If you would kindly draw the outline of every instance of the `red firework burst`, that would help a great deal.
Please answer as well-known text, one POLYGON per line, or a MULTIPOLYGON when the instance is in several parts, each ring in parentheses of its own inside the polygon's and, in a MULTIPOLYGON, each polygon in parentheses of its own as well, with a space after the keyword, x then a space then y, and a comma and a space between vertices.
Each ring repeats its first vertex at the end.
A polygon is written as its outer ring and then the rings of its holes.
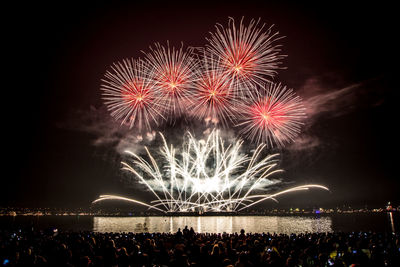
POLYGON ((279 84, 270 84, 266 90, 264 96, 260 96, 255 100, 253 100, 243 106, 240 120, 241 122, 236 126, 242 126, 241 134, 253 141, 259 142, 263 142, 272 147, 282 147, 287 143, 293 141, 295 137, 299 134, 302 121, 305 117, 305 109, 300 98, 291 89, 287 89, 279 84))
POLYGON ((180 115, 185 111, 192 96, 193 84, 195 77, 195 72, 197 68, 198 61, 193 56, 193 50, 191 47, 184 50, 182 46, 179 50, 172 47, 171 49, 168 42, 166 47, 156 43, 154 48, 150 47, 151 52, 146 54, 146 58, 152 69, 152 76, 158 86, 164 105, 164 111, 171 120, 180 115))
POLYGON ((136 126, 140 132, 144 128, 149 131, 152 122, 157 124, 157 119, 162 116, 159 111, 161 107, 156 85, 149 75, 149 68, 143 60, 137 60, 131 59, 116 63, 111 66, 111 71, 107 71, 101 87, 103 98, 107 106, 111 113, 117 120, 121 120, 121 124, 128 124, 130 128, 136 126))
POLYGON ((191 114, 200 119, 210 120, 215 123, 221 122, 225 126, 229 121, 233 121, 236 112, 235 108, 237 100, 232 88, 232 83, 225 73, 220 69, 215 67, 215 64, 218 64, 218 60, 212 58, 212 56, 205 56, 202 60, 201 72, 196 82, 195 92, 193 104, 191 106, 191 114))
POLYGON ((229 18, 227 29, 220 24, 216 24, 216 33, 211 33, 211 37, 208 40, 207 50, 212 54, 221 59, 219 67, 223 69, 234 82, 235 87, 241 94, 254 96, 254 85, 262 86, 266 82, 274 76, 279 68, 280 60, 286 56, 280 54, 280 46, 274 43, 279 39, 278 32, 272 33, 272 27, 264 31, 265 24, 260 25, 260 21, 251 20, 248 27, 244 26, 243 18, 237 28, 233 18, 229 18))

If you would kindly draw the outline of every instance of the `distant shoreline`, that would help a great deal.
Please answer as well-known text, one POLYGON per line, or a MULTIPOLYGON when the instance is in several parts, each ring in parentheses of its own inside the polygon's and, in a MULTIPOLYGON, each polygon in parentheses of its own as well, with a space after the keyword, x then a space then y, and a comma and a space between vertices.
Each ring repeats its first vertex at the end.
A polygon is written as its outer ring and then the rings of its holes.
MULTIPOLYGON (((359 214, 385 214, 391 211, 382 211, 377 212, 371 211, 365 211, 361 212, 355 211, 353 212, 328 212, 314 213, 310 212, 276 213, 265 213, 261 214, 257 213, 252 214, 250 213, 234 213, 230 212, 216 213, 205 213, 201 214, 195 213, 177 213, 155 214, 131 214, 127 213, 121 214, 101 214, 79 213, 50 214, 0 214, 0 217, 41 217, 54 216, 65 217, 70 216, 105 217, 207 217, 214 216, 227 217, 234 216, 232 217, 251 216, 316 216, 314 217, 323 216, 329 216, 335 214, 342 214, 346 215, 359 214)), ((392 211, 394 213, 400 213, 400 211, 392 211)))

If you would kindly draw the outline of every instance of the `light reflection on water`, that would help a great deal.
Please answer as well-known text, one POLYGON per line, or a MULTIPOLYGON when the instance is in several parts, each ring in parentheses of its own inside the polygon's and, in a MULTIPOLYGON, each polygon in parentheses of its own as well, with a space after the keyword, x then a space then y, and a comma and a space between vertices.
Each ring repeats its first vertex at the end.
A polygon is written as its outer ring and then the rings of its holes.
POLYGON ((329 217, 306 217, 284 216, 189 216, 185 217, 94 217, 93 226, 93 231, 98 232, 132 232, 136 233, 147 232, 176 232, 178 228, 182 228, 186 226, 191 227, 197 232, 202 233, 206 232, 213 233, 232 233, 239 232, 243 227, 248 233, 253 232, 263 233, 262 232, 291 234, 292 233, 317 232, 332 232, 332 219, 329 217))

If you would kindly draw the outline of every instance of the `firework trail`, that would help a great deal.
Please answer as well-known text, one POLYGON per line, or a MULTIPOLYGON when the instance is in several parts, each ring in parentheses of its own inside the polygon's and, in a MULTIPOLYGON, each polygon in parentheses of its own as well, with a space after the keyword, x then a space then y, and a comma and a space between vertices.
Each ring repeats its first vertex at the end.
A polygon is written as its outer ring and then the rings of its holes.
POLYGON ((257 94, 255 91, 256 85, 262 86, 265 82, 269 82, 275 75, 279 68, 280 62, 285 56, 280 54, 281 50, 279 45, 274 43, 279 39, 278 32, 273 32, 271 27, 265 30, 265 24, 260 25, 260 20, 251 20, 249 26, 245 26, 242 19, 237 27, 233 18, 229 18, 228 25, 226 28, 220 24, 216 24, 216 33, 211 33, 211 37, 207 39, 209 43, 206 48, 210 53, 221 59, 219 67, 226 73, 227 73, 234 83, 237 92, 246 96, 253 96, 257 94))
POLYGON ((163 106, 160 99, 155 82, 150 75, 149 68, 146 62, 140 59, 126 59, 121 62, 114 63, 111 67, 111 71, 107 71, 105 75, 105 79, 101 79, 103 83, 101 87, 103 98, 112 116, 121 121, 121 124, 128 124, 130 128, 135 127, 140 131, 143 129, 150 130, 152 123, 158 124, 158 120, 163 117, 160 111, 163 106))
POLYGON ((243 105, 240 122, 236 125, 241 127, 240 133, 247 138, 253 141, 266 143, 269 147, 282 147, 287 143, 294 141, 295 137, 300 133, 300 128, 303 123, 302 121, 305 117, 305 109, 299 97, 290 89, 288 89, 280 84, 271 84, 267 86, 264 96, 260 96, 255 100, 243 105))
MULTIPOLYGON (((212 55, 202 57, 201 62, 201 68, 196 81, 195 91, 192 105, 191 106, 191 115, 199 119, 210 120, 217 123, 219 122, 223 125, 227 125, 228 122, 232 122, 237 112, 235 109, 239 100, 233 92, 232 83, 225 72, 221 69, 217 68, 219 61, 212 55)), ((202 51, 205 55, 206 51, 202 51)))
POLYGON ((181 115, 185 112, 192 97, 194 82, 198 66, 198 60, 193 57, 193 48, 183 49, 183 44, 179 50, 174 47, 171 48, 167 42, 167 48, 157 43, 154 46, 154 48, 150 47, 151 52, 146 54, 146 59, 152 69, 152 76, 161 94, 161 101, 164 106, 164 112, 168 118, 172 120, 176 117, 181 115))
POLYGON ((180 151, 168 144, 161 133, 164 144, 160 151, 164 162, 159 164, 146 147, 147 160, 137 154, 127 151, 134 159, 131 164, 123 162, 124 169, 132 173, 154 195, 156 199, 149 204, 137 200, 111 195, 103 195, 92 203, 107 200, 117 199, 132 202, 167 212, 206 211, 237 211, 268 199, 274 200, 278 195, 300 190, 306 190, 311 187, 328 188, 317 185, 310 185, 297 187, 273 194, 255 194, 256 192, 267 188, 281 181, 270 178, 283 171, 278 168, 278 154, 269 155, 265 157, 261 157, 267 145, 259 145, 251 155, 241 154, 242 140, 237 140, 229 144, 224 143, 217 130, 213 130, 204 140, 197 140, 189 133, 180 151))
MULTIPOLYGON (((234 211, 240 211, 250 207, 266 200, 272 200, 278 202, 275 197, 282 195, 294 192, 301 191, 306 191, 312 188, 316 188, 325 190, 329 192, 329 188, 321 185, 312 184, 303 185, 294 187, 277 192, 273 194, 269 194, 253 195, 246 197, 248 198, 242 198, 238 201, 247 201, 251 203, 244 205, 239 209, 234 211)), ((156 205, 150 205, 146 203, 133 199, 125 197, 114 195, 100 195, 100 197, 92 202, 93 204, 99 202, 106 200, 119 200, 136 203, 148 207, 149 209, 153 209, 164 212, 168 211, 156 207, 156 205)), ((208 205, 194 205, 190 209, 184 210, 180 210, 183 212, 192 210, 200 207, 204 209, 208 205)), ((227 202, 231 205, 235 203, 235 200, 231 200, 227 202)), ((194 204, 192 203, 186 203, 189 204, 194 204)), ((156 202, 158 201, 153 201, 156 202)))

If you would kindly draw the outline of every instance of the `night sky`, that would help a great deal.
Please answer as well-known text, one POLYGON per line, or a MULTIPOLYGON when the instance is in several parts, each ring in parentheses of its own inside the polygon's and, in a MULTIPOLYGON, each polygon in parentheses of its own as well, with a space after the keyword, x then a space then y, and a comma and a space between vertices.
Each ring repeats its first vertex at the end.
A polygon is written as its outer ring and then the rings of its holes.
MULTIPOLYGON (((325 206, 334 207, 343 205, 381 207, 389 201, 400 204, 400 184, 397 170, 398 122, 397 74, 399 45, 395 38, 398 32, 396 8, 379 2, 379 6, 364 3, 356 6, 336 2, 291 4, 271 4, 266 1, 218 2, 191 1, 186 4, 162 3, 143 4, 101 3, 72 4, 67 1, 57 6, 37 3, 19 4, 4 9, 2 43, 6 45, 2 50, 3 58, 2 87, 3 141, 6 147, 3 151, 0 206, 43 207, 87 207, 99 194, 110 193, 132 196, 148 201, 153 199, 137 187, 126 183, 126 175, 121 174, 118 138, 119 129, 105 110, 101 97, 100 86, 103 75, 112 63, 126 58, 142 56, 141 50, 148 51, 148 46, 156 42, 164 43, 168 40, 174 45, 204 46, 209 31, 213 31, 215 23, 227 24, 229 15, 239 21, 243 15, 246 19, 259 18, 286 37, 280 41, 283 53, 289 56, 282 61, 286 69, 281 70, 275 79, 294 89, 304 99, 308 109, 308 118, 298 141, 281 152, 281 165, 286 171, 282 178, 294 185, 318 183, 328 186, 332 192, 309 191, 280 198, 281 204, 267 203, 267 207, 306 206, 325 206), (114 128, 113 140, 106 139, 114 128)), ((162 129, 165 133, 183 135, 185 124, 178 121, 173 131, 167 125, 162 129)))

